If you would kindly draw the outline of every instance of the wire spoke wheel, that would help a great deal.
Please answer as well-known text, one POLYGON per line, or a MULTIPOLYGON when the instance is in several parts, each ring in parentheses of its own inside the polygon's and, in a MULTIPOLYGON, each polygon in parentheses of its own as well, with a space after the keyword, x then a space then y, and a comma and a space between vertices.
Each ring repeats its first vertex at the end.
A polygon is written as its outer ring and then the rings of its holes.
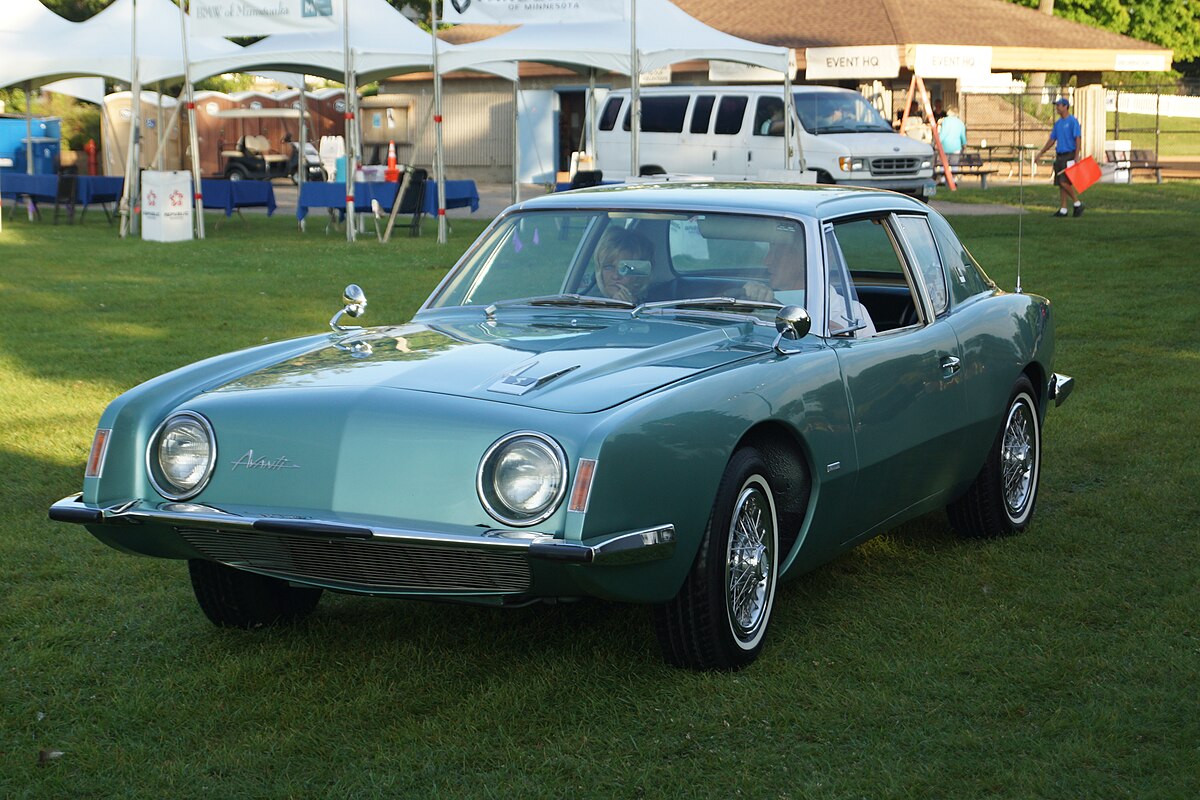
POLYGON ((1004 498, 1009 514, 1015 517, 1020 515, 1030 497, 1033 479, 1036 452, 1032 434, 1033 422, 1030 415, 1032 410, 1022 401, 1011 406, 1005 428, 1001 449, 1001 461, 1004 498))
POLYGON ((744 489, 737 500, 729 534, 729 544, 726 556, 727 611, 734 635, 741 641, 753 640, 765 617, 768 606, 768 591, 774 578, 773 571, 774 519, 763 488, 756 484, 744 489))

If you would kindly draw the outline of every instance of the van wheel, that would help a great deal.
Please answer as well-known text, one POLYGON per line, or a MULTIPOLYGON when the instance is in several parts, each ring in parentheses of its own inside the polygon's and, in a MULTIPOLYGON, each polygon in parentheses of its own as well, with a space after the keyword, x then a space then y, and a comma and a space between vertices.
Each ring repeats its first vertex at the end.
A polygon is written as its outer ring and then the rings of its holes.
POLYGON ((836 183, 830 174, 822 170, 816 170, 816 183, 823 185, 835 185, 836 183))
POLYGON ((649 176, 662 175, 666 174, 666 170, 662 166, 653 164, 647 164, 641 166, 639 170, 639 176, 649 176))

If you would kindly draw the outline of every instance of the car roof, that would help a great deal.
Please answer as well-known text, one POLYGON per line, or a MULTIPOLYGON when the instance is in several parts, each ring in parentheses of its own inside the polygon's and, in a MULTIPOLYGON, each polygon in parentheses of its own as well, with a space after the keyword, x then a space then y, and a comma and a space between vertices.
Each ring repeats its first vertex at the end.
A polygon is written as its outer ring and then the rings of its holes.
POLYGON ((521 210, 581 209, 588 210, 615 210, 620 209, 728 212, 777 214, 797 214, 820 218, 830 218, 882 210, 928 213, 928 206, 910 197, 893 192, 862 188, 750 182, 680 182, 670 181, 605 186, 539 196, 512 207, 521 210))

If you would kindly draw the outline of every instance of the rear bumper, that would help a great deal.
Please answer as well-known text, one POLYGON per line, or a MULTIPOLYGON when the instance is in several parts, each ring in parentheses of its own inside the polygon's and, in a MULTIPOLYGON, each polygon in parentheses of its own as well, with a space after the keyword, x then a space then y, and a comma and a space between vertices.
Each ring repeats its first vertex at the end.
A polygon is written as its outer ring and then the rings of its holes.
POLYGON ((1047 393, 1047 397, 1053 400, 1055 407, 1061 406, 1074 389, 1074 380, 1071 376, 1055 373, 1051 375, 1048 382, 1047 393))
POLYGON ((80 493, 63 498, 49 508, 51 520, 94 526, 154 525, 179 530, 250 534, 340 542, 365 542, 385 546, 389 544, 441 550, 461 549, 526 555, 529 559, 600 566, 620 566, 669 558, 674 553, 676 541, 674 526, 670 524, 614 533, 577 542, 568 542, 545 533, 504 529, 452 531, 434 531, 303 517, 232 512, 205 505, 182 502, 149 503, 138 499, 103 507, 83 502, 80 493))

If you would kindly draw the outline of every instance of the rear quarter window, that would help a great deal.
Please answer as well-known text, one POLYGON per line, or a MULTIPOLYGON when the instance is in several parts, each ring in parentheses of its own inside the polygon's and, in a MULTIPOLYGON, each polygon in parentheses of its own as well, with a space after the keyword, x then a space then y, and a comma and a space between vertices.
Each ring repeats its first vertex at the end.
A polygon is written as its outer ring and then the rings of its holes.
POLYGON ((614 129, 622 104, 623 99, 618 97, 609 98, 602 112, 599 122, 599 129, 609 131, 614 129))

